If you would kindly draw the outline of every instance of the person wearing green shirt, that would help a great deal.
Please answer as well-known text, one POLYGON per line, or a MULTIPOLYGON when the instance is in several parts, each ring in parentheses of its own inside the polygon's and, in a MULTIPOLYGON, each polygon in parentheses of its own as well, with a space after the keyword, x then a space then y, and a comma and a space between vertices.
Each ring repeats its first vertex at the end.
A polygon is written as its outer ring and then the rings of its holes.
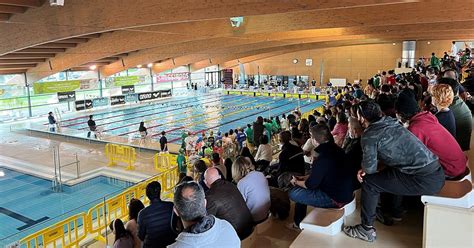
POLYGON ((181 136, 182 143, 181 146, 182 149, 186 149, 184 148, 186 147, 185 140, 188 136, 187 132, 184 130, 181 136))
POLYGON ((272 129, 273 133, 277 133, 278 131, 279 129, 280 131, 280 127, 276 121, 273 117, 271 117, 272 127, 272 129))
POLYGON ((432 56, 430 60, 430 65, 432 68, 436 68, 438 71, 440 68, 440 62, 439 58, 436 57, 434 52, 433 51, 432 56))
POLYGON ((187 171, 186 160, 186 158, 184 154, 184 150, 185 149, 181 148, 177 157, 177 162, 180 175, 184 173, 186 176, 187 171))
POLYGON ((253 144, 253 131, 252 126, 251 124, 247 124, 247 127, 245 131, 247 142, 249 144, 253 144))

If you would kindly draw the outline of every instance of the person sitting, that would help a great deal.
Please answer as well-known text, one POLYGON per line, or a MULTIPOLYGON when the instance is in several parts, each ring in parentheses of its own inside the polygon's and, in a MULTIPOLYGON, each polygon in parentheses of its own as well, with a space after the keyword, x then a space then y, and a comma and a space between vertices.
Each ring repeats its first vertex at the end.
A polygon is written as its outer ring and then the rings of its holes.
POLYGON ((291 137, 291 133, 288 131, 284 131, 279 134, 280 143, 282 144, 282 148, 279 157, 279 162, 278 167, 279 175, 284 172, 295 172, 304 175, 305 173, 305 166, 303 150, 301 148, 290 143, 291 137))
POLYGON ((224 177, 222 178, 227 178, 227 171, 226 167, 222 164, 222 160, 219 155, 218 153, 213 153, 212 156, 212 167, 217 168, 222 176, 224 177))
POLYGON ((184 230, 178 236, 175 243, 167 246, 171 248, 194 247, 219 247, 240 248, 240 241, 238 236, 232 225, 227 221, 208 214, 206 211, 206 200, 204 191, 200 185, 195 182, 186 182, 178 185, 175 190, 174 197, 174 212, 180 217, 184 230))
POLYGON ((255 161, 256 159, 255 165, 259 167, 258 168, 259 171, 263 171, 269 166, 273 156, 272 147, 269 143, 268 137, 266 136, 262 136, 260 141, 260 145, 255 156, 255 161))
POLYGON ((241 240, 245 239, 253 232, 254 224, 252 216, 241 194, 236 186, 230 182, 223 180, 221 176, 216 168, 208 168, 205 173, 205 182, 209 190, 205 191, 207 203, 207 213, 228 221, 233 226, 241 240))
POLYGON ((94 136, 97 140, 97 133, 96 135, 97 128, 96 123, 93 119, 93 115, 89 115, 89 119, 87 123, 88 124, 89 130, 87 134, 87 138, 90 138, 92 132, 93 134, 94 132, 94 136))
POLYGON ((353 200, 353 188, 352 174, 350 168, 344 164, 344 150, 335 144, 332 135, 327 126, 323 125, 317 125, 310 128, 311 138, 316 140, 319 145, 315 151, 320 155, 313 163, 310 175, 298 177, 293 177, 291 184, 296 186, 289 191, 290 199, 295 202, 294 222, 288 228, 299 230, 300 223, 306 215, 308 205, 315 207, 326 208, 340 208, 353 200))
POLYGON ((455 178, 463 174, 466 170, 467 159, 454 137, 442 126, 439 123, 435 116, 429 112, 420 110, 418 105, 411 90, 404 90, 399 94, 396 106, 397 114, 403 123, 409 123, 408 130, 414 134, 425 146, 439 158, 439 162, 443 168, 447 179, 455 178))
POLYGON ((357 172, 361 169, 362 155, 361 138, 362 132, 363 134, 363 129, 358 120, 353 117, 349 117, 349 124, 348 135, 342 147, 344 149, 346 156, 346 164, 350 167, 352 172, 355 189, 360 189, 360 184, 356 177, 357 172))
MULTIPOLYGON (((254 157, 250 151, 251 150, 247 147, 244 147, 241 152, 240 155, 241 156, 245 157, 249 159, 253 165, 256 165, 256 161, 254 157)), ((263 137, 265 136, 260 136, 263 137)))
POLYGON ((339 112, 336 116, 337 123, 331 133, 333 136, 335 141, 336 142, 334 143, 340 147, 342 147, 345 138, 347 133, 348 127, 347 117, 346 116, 344 112, 339 112))
POLYGON ((268 182, 263 173, 254 170, 254 166, 250 163, 248 159, 243 157, 238 157, 232 166, 233 181, 237 183, 237 187, 244 199, 251 213, 255 223, 259 223, 265 220, 268 215, 271 202, 270 199, 270 192, 268 182))
POLYGON ((138 237, 143 243, 143 248, 164 247, 174 242, 176 235, 172 228, 172 224, 173 214, 173 202, 163 201, 160 199, 161 185, 158 181, 151 181, 146 188, 146 196, 150 201, 150 205, 139 212, 138 217, 138 237))
POLYGON ((455 118, 456 130, 456 139, 460 146, 463 151, 466 151, 470 149, 470 144, 472 129, 472 116, 471 112, 469 108, 466 104, 459 96, 459 90, 460 84, 456 80, 449 78, 441 78, 438 82, 438 84, 446 84, 452 87, 454 95, 453 103, 449 107, 453 112, 455 118))
MULTIPOLYGON (((362 223, 354 226, 345 226, 343 230, 348 236, 370 242, 376 241, 376 231, 373 226, 380 194, 387 193, 398 195, 416 196, 423 195, 433 195, 438 193, 444 184, 444 172, 438 161, 437 157, 419 140, 393 118, 384 116, 378 104, 370 100, 359 103, 358 118, 365 130, 362 135, 361 142, 363 154, 362 168, 357 175, 358 179, 362 184, 361 205, 361 217, 362 223), (383 170, 376 171, 379 160, 387 167, 383 170)), ((401 216, 400 202, 394 202, 392 206, 392 216, 401 216)))
POLYGON ((453 137, 456 137, 456 127, 455 118, 453 112, 449 107, 452 103, 454 98, 454 94, 451 87, 445 84, 438 84, 433 87, 431 91, 432 96, 432 104, 436 107, 438 112, 435 115, 441 125, 449 131, 453 137))
POLYGON ((145 126, 143 121, 141 122, 140 123, 139 128, 138 130, 140 134, 141 138, 145 138, 148 134, 147 132, 147 128, 145 126))
POLYGON ((125 229, 123 222, 119 219, 116 219, 110 223, 109 228, 112 230, 114 235, 115 235, 115 239, 113 244, 113 248, 133 248, 134 246, 134 240, 132 235, 129 231, 125 229))
POLYGON ((125 225, 125 229, 129 231, 132 235, 134 240, 134 248, 141 248, 142 246, 140 239, 138 237, 138 226, 137 221, 138 215, 141 210, 145 208, 145 207, 142 202, 138 199, 132 198, 130 201, 128 208, 129 210, 129 218, 126 224, 125 225))

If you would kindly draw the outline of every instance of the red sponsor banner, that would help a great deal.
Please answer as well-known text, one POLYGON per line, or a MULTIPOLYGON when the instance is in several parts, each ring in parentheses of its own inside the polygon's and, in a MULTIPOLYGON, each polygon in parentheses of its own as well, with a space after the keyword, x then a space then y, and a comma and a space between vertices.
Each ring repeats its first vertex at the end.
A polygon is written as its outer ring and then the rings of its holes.
POLYGON ((169 73, 161 75, 157 75, 156 78, 156 82, 158 83, 163 82, 178 81, 189 80, 190 76, 189 78, 190 74, 187 72, 183 72, 185 73, 169 73))

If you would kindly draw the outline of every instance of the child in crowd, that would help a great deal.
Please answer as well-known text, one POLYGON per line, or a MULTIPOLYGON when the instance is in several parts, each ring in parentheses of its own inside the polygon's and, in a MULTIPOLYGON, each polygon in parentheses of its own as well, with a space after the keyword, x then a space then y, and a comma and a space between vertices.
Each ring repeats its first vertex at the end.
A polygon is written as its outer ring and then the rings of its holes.
POLYGON ((342 147, 345 138, 348 130, 348 123, 347 118, 344 112, 339 112, 336 116, 336 120, 337 122, 332 132, 331 132, 334 138, 335 143, 340 147, 342 147))

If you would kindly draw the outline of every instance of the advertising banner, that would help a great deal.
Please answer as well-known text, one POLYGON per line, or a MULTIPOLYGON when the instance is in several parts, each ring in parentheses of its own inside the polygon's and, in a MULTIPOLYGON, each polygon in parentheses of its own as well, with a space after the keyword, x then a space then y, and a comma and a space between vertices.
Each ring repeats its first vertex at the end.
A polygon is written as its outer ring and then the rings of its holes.
POLYGON ((126 103, 125 100, 125 96, 123 95, 119 95, 117 96, 111 96, 110 99, 112 107, 114 105, 124 104, 126 103))
POLYGON ((190 76, 190 73, 186 72, 182 72, 184 73, 169 73, 161 75, 157 75, 156 77, 156 81, 157 83, 164 82, 178 81, 189 80, 190 76))
POLYGON ((86 110, 84 109, 89 109, 93 108, 93 101, 89 99, 85 100, 80 100, 75 102, 76 110, 77 111, 86 110))
POLYGON ((134 85, 123 85, 122 87, 121 85, 122 94, 124 95, 132 93, 135 93, 135 89, 134 85))
POLYGON ((73 91, 69 92, 57 92, 57 95, 59 102, 63 102, 74 101, 76 100, 75 92, 73 91))
POLYGON ((109 102, 109 99, 106 97, 101 97, 103 98, 98 98, 92 99, 92 103, 93 107, 97 107, 108 106, 109 102))
POLYGON ((126 95, 125 96, 125 101, 128 103, 137 102, 138 100, 138 94, 128 94, 126 95))
POLYGON ((231 69, 223 69, 221 74, 221 81, 225 83, 233 83, 233 70, 231 69))
POLYGON ((167 97, 171 96, 171 90, 162 90, 161 93, 161 97, 167 97))
POLYGON ((134 85, 140 82, 140 76, 118 76, 120 77, 115 77, 109 78, 113 81, 113 85, 118 87, 119 86, 123 86, 134 85))
POLYGON ((64 81, 42 82, 37 82, 33 83, 33 87, 35 95, 36 94, 54 93, 65 92, 69 92, 77 90, 81 88, 81 84, 80 80, 71 80, 69 81, 64 81))
POLYGON ((140 101, 151 100, 156 99, 161 97, 161 92, 159 91, 154 91, 156 92, 151 92, 139 93, 138 96, 138 100, 140 101))

